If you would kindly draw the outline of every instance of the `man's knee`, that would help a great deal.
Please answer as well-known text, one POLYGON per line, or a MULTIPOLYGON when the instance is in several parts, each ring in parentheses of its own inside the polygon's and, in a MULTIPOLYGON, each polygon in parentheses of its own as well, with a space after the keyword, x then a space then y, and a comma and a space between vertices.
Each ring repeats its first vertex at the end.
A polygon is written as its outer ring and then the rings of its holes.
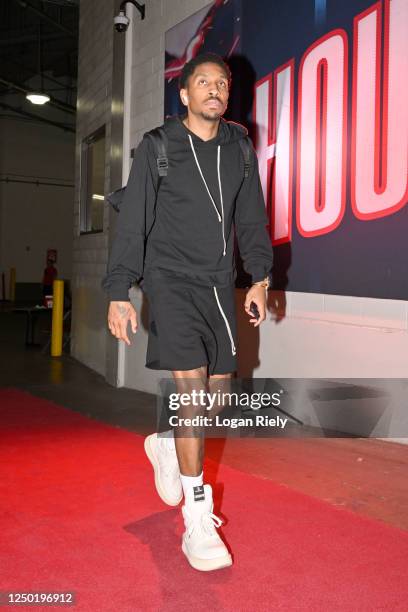
POLYGON ((206 375, 207 370, 207 366, 206 365, 204 366, 200 366, 200 367, 188 370, 173 370, 172 373, 175 378, 191 378, 198 377, 204 375, 206 375))
POLYGON ((232 377, 232 373, 227 373, 225 374, 215 374, 209 375, 209 381, 215 381, 221 379, 231 379, 232 377))
POLYGON ((201 366, 201 367, 189 370, 176 370, 172 371, 173 376, 178 386, 185 386, 189 388, 196 386, 205 386, 207 378, 207 366, 201 366))

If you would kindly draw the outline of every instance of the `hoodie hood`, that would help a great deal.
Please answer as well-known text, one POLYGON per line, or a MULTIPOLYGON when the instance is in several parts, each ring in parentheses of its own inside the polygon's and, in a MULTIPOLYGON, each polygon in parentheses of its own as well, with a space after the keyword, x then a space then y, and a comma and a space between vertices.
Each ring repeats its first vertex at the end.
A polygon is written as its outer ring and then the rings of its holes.
POLYGON ((206 141, 201 138, 184 125, 183 120, 187 117, 187 113, 183 115, 173 115, 167 118, 163 125, 166 132, 170 138, 189 145, 188 134, 192 137, 193 142, 195 146, 207 148, 236 142, 248 135, 248 131, 246 127, 238 123, 232 121, 228 121, 221 117, 217 135, 211 139, 206 141))

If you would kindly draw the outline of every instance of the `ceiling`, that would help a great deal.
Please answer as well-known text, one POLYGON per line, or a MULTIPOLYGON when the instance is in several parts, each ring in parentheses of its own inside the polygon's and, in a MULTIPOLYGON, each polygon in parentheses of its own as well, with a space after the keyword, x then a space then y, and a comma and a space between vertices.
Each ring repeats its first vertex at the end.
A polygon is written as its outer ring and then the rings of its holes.
POLYGON ((78 49, 79 0, 3 0, 0 4, 0 113, 16 114, 53 124, 67 131, 75 131, 76 93, 78 49), (52 99, 45 107, 38 107, 25 100, 25 93, 41 87, 52 99))

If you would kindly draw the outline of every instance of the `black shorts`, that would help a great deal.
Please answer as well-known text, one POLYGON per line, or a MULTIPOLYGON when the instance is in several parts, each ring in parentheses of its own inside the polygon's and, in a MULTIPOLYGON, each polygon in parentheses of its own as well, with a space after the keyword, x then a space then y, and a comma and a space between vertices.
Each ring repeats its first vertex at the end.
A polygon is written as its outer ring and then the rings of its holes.
POLYGON ((147 297, 149 305, 149 328, 146 367, 151 369, 168 370, 191 370, 208 364, 208 374, 224 374, 236 371, 236 331, 235 288, 233 284, 226 287, 214 287, 202 286, 184 278, 179 278, 158 270, 150 270, 143 282, 143 290, 147 297))

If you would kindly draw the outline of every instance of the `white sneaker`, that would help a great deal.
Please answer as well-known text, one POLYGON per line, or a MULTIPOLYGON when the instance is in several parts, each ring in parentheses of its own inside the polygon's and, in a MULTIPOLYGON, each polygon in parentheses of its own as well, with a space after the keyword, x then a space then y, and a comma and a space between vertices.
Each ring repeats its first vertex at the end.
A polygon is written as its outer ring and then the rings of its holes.
POLYGON ((222 523, 221 519, 212 513, 213 508, 212 487, 208 484, 197 486, 187 491, 185 503, 182 507, 182 512, 186 529, 182 539, 182 549, 192 567, 198 570, 207 571, 223 568, 232 565, 232 558, 216 530, 222 523))
POLYGON ((182 498, 183 494, 178 461, 176 451, 168 446, 167 439, 155 433, 146 437, 144 443, 145 452, 153 467, 155 479, 155 484, 158 494, 165 503, 172 506, 178 505, 182 498))

